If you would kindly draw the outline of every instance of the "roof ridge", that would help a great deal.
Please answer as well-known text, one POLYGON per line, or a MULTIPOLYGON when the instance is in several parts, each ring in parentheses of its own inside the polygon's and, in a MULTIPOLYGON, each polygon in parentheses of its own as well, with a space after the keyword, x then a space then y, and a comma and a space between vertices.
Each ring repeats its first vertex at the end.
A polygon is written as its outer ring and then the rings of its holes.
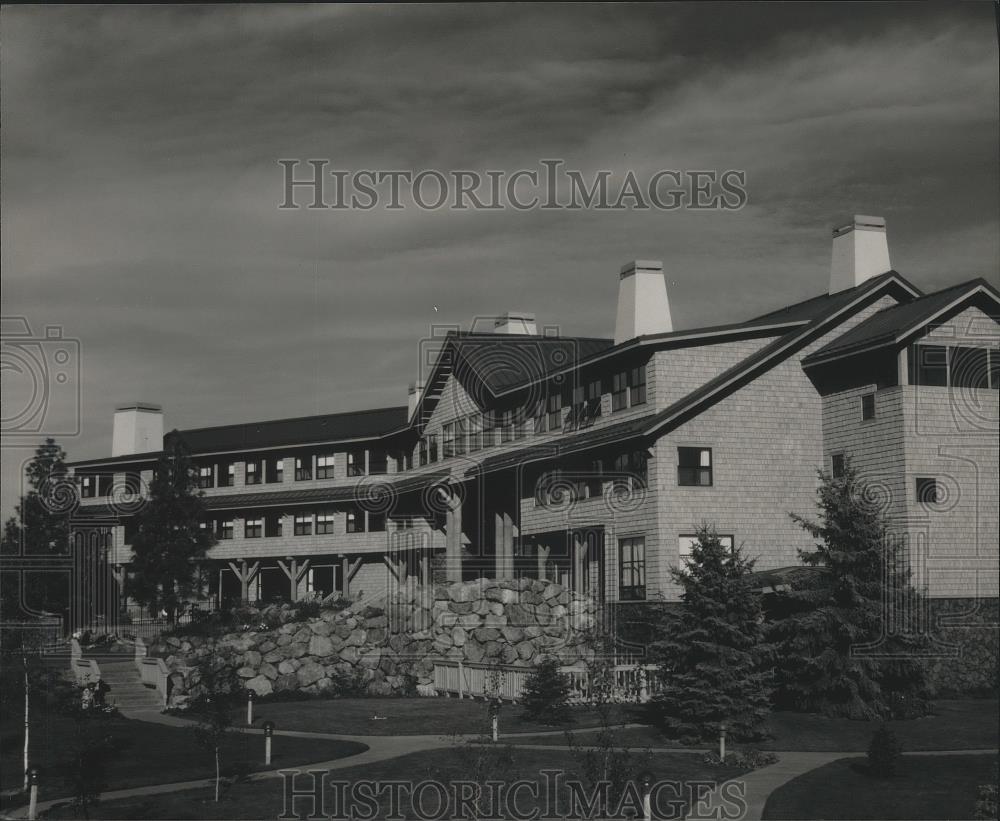
POLYGON ((393 411, 407 412, 407 405, 398 405, 349 411, 345 411, 296 417, 287 417, 249 422, 239 422, 194 428, 176 429, 180 434, 216 430, 224 428, 232 428, 291 422, 300 422, 335 417, 355 416, 393 411))

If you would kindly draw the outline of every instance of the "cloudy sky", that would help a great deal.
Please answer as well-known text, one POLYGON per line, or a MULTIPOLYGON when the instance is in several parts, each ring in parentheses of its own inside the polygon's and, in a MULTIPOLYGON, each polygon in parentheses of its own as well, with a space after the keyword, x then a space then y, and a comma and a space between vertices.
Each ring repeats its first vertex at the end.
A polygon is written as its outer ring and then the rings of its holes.
MULTIPOLYGON (((886 216, 893 266, 927 290, 981 275, 996 282, 999 263, 997 31, 991 2, 957 5, 861 4, 402 6, 4 7, 2 11, 2 217, 3 315, 25 318, 36 336, 52 325, 79 342, 80 378, 52 387, 49 425, 73 459, 109 453, 112 406, 135 398, 164 404, 169 429, 405 403, 406 384, 417 372, 417 342, 434 323, 468 323, 475 316, 519 308, 571 335, 612 335, 618 269, 633 257, 663 259, 677 328, 737 320, 826 290, 832 224, 853 212, 886 216), (325 158, 337 169, 537 169, 542 158, 562 158, 570 168, 647 175, 658 169, 743 169, 749 200, 741 211, 564 211, 281 210, 281 158, 325 158), (71 400, 81 390, 80 433, 74 436, 71 400)), ((17 495, 17 466, 31 451, 5 446, 3 508, 17 495)), ((24 385, 5 371, 5 420, 24 385)))

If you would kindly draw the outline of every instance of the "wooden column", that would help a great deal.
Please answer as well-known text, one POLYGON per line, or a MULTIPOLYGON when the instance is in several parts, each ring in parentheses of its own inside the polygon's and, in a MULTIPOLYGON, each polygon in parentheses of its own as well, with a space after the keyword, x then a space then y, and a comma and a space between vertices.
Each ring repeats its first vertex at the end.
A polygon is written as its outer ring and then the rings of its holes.
POLYGON ((552 548, 546 545, 537 544, 536 548, 537 568, 537 578, 540 580, 546 580, 546 571, 548 559, 552 548))
POLYGON ((446 516, 446 566, 447 578, 449 582, 462 581, 462 561, 461 557, 462 545, 462 507, 461 500, 453 495, 446 516))
POLYGON ((342 570, 342 585, 341 594, 344 599, 349 599, 350 591, 350 584, 353 578, 357 573, 363 560, 360 556, 352 562, 348 556, 341 556, 342 570))
POLYGON ((291 601, 297 601, 299 596, 298 593, 299 584, 308 572, 310 565, 310 559, 305 559, 300 565, 295 557, 286 557, 286 563, 278 559, 278 565, 288 578, 290 582, 291 601))
POLYGON ((248 601, 249 587, 250 583, 255 579, 259 571, 260 565, 259 561, 249 565, 245 559, 241 559, 239 565, 232 561, 228 562, 229 568, 236 574, 241 586, 241 597, 242 601, 248 601))

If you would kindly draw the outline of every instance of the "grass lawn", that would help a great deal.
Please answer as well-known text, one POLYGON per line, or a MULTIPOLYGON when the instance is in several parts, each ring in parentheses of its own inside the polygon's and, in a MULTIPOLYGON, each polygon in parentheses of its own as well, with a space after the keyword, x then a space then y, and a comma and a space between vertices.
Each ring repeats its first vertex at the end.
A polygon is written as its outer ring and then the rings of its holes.
MULTIPOLYGON (((937 701, 934 715, 919 719, 892 722, 892 726, 905 751, 928 750, 997 749, 1000 739, 998 724, 1000 717, 1000 702, 992 699, 963 699, 937 701)), ((782 712, 775 712, 770 718, 770 727, 774 737, 764 741, 736 746, 775 750, 865 752, 879 723, 829 718, 817 715, 782 712)), ((618 731, 626 743, 635 746, 677 746, 676 742, 664 737, 652 726, 618 731)), ((518 738, 518 743, 557 744, 551 736, 518 738)), ((584 742, 589 734, 574 726, 574 735, 584 742)))
MULTIPOLYGON (((490 731, 487 702, 453 698, 343 698, 343 699, 256 703, 254 710, 255 726, 266 720, 274 721, 277 729, 335 733, 350 735, 413 735, 430 734, 448 736, 456 734, 483 734, 490 731)), ((501 709, 500 734, 560 730, 522 717, 523 708, 508 704, 501 709)), ((590 707, 573 707, 577 727, 597 727, 600 723, 599 714, 590 707)), ((612 708, 617 723, 641 721, 641 711, 637 708, 624 705, 612 708)))
MULTIPOLYGON (((107 763, 107 789, 118 789, 141 785, 197 779, 214 776, 214 759, 212 753, 196 744, 193 729, 173 727, 115 717, 107 720, 106 730, 111 736, 115 751, 107 763)), ((70 794, 71 789, 59 771, 64 770, 75 728, 74 721, 60 716, 42 717, 33 725, 31 740, 32 757, 42 774, 39 789, 40 799, 59 797, 70 794)), ((363 752, 365 745, 351 742, 280 737, 275 739, 272 760, 273 768, 334 759, 363 752)), ((0 783, 4 790, 15 789, 22 785, 22 731, 16 720, 7 719, 0 727, 0 783)), ((227 769, 242 760, 250 763, 254 769, 263 769, 263 740, 261 736, 236 733, 224 746, 222 754, 223 769, 227 769)), ((23 803, 18 797, 10 800, 23 803)))
MULTIPOLYGON (((562 781, 580 777, 581 765, 570 753, 509 749, 502 746, 485 748, 457 745, 452 748, 409 755, 379 763, 333 771, 327 782, 328 803, 323 817, 340 816, 330 785, 331 780, 354 782, 363 779, 379 782, 405 780, 416 782, 432 779, 442 782, 501 780, 508 784, 521 778, 540 784, 537 801, 526 787, 517 794, 516 804, 502 803, 493 817, 514 817, 510 809, 530 814, 534 807, 545 808, 545 794, 540 770, 562 770, 555 812, 575 817, 580 815, 570 813, 569 792, 562 781)), ((104 819, 255 819, 276 818, 283 810, 283 789, 281 780, 269 779, 263 781, 237 785, 216 805, 209 789, 202 789, 167 795, 103 802, 94 813, 104 819)), ((688 783, 732 778, 742 772, 732 768, 716 769, 702 763, 700 756, 684 753, 647 757, 637 754, 632 769, 637 773, 647 767, 658 779, 680 782, 679 796, 686 796, 688 783)), ((379 798, 378 810, 372 813, 359 806, 359 817, 387 818, 392 812, 388 789, 381 793, 377 786, 372 793, 379 798)), ((437 816, 438 793, 428 790, 423 800, 424 813, 429 816, 437 816)), ((416 818, 407 796, 403 791, 397 817, 416 818)), ((44 818, 75 818, 71 807, 65 806, 51 809, 44 818)), ((452 806, 440 816, 452 818, 475 818, 471 807, 454 812, 452 806)), ((310 810, 300 799, 294 810, 304 818, 310 810)), ((683 818, 686 801, 682 798, 673 817, 683 818)), ((661 803, 665 812, 672 794, 664 790, 661 803)), ((299 790, 309 785, 298 783, 299 790)))
POLYGON ((904 756, 899 775, 890 779, 875 779, 863 773, 865 758, 847 758, 838 760, 792 780, 770 795, 763 813, 763 819, 972 819, 978 785, 996 781, 997 756, 980 754, 947 756, 904 756))

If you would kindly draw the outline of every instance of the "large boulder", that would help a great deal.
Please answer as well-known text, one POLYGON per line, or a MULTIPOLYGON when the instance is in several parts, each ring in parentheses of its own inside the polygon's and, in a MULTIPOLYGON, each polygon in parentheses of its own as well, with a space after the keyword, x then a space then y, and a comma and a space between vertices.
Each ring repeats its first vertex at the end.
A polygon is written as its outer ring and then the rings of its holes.
POLYGON ((322 657, 332 656, 335 652, 335 649, 331 640, 328 636, 320 635, 314 635, 309 639, 308 650, 309 656, 322 657))
POLYGON ((273 691, 272 680, 264 675, 259 675, 246 681, 246 687, 254 692, 259 696, 264 696, 269 694, 273 691))
POLYGON ((304 688, 314 684, 325 676, 325 672, 324 667, 312 659, 308 659, 296 672, 296 676, 299 682, 300 686, 304 688))

